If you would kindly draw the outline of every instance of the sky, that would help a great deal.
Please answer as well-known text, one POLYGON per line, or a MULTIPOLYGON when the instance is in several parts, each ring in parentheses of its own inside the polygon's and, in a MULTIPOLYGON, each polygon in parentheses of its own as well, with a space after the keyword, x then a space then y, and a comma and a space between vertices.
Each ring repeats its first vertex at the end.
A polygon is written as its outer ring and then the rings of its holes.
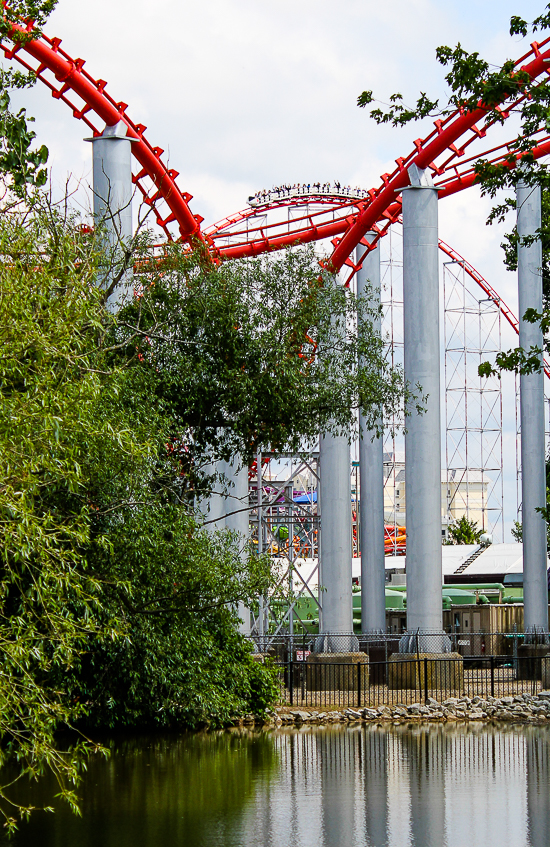
MULTIPOLYGON (((371 89, 382 102, 397 90, 412 104, 420 91, 445 98, 444 70, 435 62, 435 47, 444 44, 475 50, 495 65, 526 52, 528 42, 508 34, 510 15, 520 14, 529 21, 544 10, 544 2, 508 0, 342 0, 338 5, 328 0, 276 0, 270 4, 251 0, 146 0, 60 0, 44 31, 61 38, 69 55, 86 59, 86 68, 93 76, 107 79, 110 95, 129 104, 128 113, 135 122, 147 125, 147 140, 165 149, 170 165, 180 171, 179 186, 193 195, 191 210, 204 216, 206 226, 244 207, 249 194, 285 182, 337 181, 366 188, 379 184, 379 174, 393 170, 395 157, 408 154, 414 139, 431 131, 430 123, 396 129, 377 126, 355 102, 363 89, 371 89)), ((515 278, 503 268, 500 245, 505 228, 484 226, 490 204, 473 188, 440 203, 440 236, 476 266, 514 310, 518 310, 515 278)), ((53 189, 62 190, 69 175, 83 186, 85 204, 91 173, 91 146, 83 141, 87 129, 41 85, 16 97, 36 119, 37 136, 49 149, 53 189)), ((514 396, 506 400, 506 453, 515 454, 514 396)), ((515 508, 515 466, 506 469, 509 525, 515 508)), ((506 336, 505 343, 514 344, 514 337, 506 336)))

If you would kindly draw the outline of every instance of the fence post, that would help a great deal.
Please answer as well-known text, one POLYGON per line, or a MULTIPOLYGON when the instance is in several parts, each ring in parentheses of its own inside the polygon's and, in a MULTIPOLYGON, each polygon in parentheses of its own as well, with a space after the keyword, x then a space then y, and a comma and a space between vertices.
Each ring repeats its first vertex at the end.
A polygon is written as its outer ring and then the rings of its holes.
POLYGON ((361 707, 361 670, 362 666, 361 662, 357 662, 357 707, 361 707))
POLYGON ((428 704, 428 659, 424 656, 424 687, 425 703, 428 704))
POLYGON ((494 664, 494 657, 495 656, 491 655, 490 660, 491 685, 491 696, 494 697, 494 664))
POLYGON ((289 693, 290 705, 293 706, 293 662, 291 657, 289 660, 289 693))

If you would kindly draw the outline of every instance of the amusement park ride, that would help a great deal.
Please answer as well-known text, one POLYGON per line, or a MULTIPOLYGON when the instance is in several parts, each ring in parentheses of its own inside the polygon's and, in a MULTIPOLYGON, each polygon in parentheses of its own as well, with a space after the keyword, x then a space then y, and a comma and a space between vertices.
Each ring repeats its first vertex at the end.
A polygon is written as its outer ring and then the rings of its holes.
MULTIPOLYGON (((61 46, 61 39, 41 35, 32 41, 3 41, 3 55, 31 72, 88 127, 94 144, 94 193, 97 197, 96 158, 113 186, 128 179, 122 193, 133 190, 151 210, 164 238, 190 245, 201 241, 214 257, 226 259, 250 257, 291 246, 321 241, 333 247, 326 267, 347 285, 371 281, 374 294, 380 273, 380 242, 394 224, 403 223, 404 348, 405 376, 412 384, 420 383, 431 398, 424 415, 411 414, 406 437, 407 463, 416 472, 407 474, 408 630, 441 632, 441 543, 439 381, 438 249, 459 266, 519 335, 523 347, 538 343, 537 328, 517 318, 490 284, 459 254, 437 237, 437 202, 475 184, 475 164, 480 159, 514 168, 521 161, 512 141, 491 146, 495 116, 481 104, 472 113, 459 109, 436 122, 429 136, 415 140, 412 150, 370 190, 343 189, 339 184, 299 186, 255 194, 244 209, 203 230, 203 218, 191 209, 192 196, 177 185, 178 172, 163 163, 163 149, 146 140, 146 127, 131 120, 126 103, 114 99, 107 90, 107 83, 88 74, 83 58, 73 59, 61 46), (135 166, 126 173, 124 157, 135 166), (125 151, 116 163, 114 150, 125 151)), ((311 474, 320 476, 317 522, 323 517, 319 583, 325 588, 319 605, 322 632, 353 632, 351 593, 351 512, 349 506, 349 446, 346 434, 321 437, 319 455, 312 460, 311 474)), ((523 479, 529 480, 523 491, 525 626, 547 630, 545 527, 535 509, 545 503, 543 375, 521 376, 523 479)), ((382 442, 365 431, 361 451, 361 527, 369 527, 368 503, 376 512, 376 526, 362 542, 362 631, 385 629, 383 504, 381 516, 382 442)), ((520 319, 528 307, 541 308, 540 242, 519 249, 520 319)), ((531 47, 515 64, 535 82, 550 72, 550 38, 531 47)), ((526 236, 537 230, 537 190, 518 188, 518 228, 526 236)), ((261 459, 257 457, 258 502, 252 504, 260 527, 262 513, 286 495, 276 490, 271 504, 262 503, 261 459)), ((532 156, 538 160, 550 153, 550 136, 543 128, 535 135, 532 156)), ((503 123, 527 96, 519 89, 517 96, 499 104, 503 123)), ((248 514, 232 515, 234 527, 248 534, 248 514)), ((243 486, 242 472, 233 472, 237 485, 243 486)), ((33 28, 23 24, 12 31, 28 32, 33 28)), ((402 544, 402 533, 396 530, 396 543, 402 544)))

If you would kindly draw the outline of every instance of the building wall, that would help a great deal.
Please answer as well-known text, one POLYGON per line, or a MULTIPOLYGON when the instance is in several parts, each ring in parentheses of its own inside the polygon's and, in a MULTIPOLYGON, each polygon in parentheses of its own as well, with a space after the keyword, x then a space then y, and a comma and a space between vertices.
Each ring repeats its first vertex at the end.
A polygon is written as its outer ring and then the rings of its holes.
MULTIPOLYGON (((446 472, 442 472, 441 491, 441 503, 442 529, 445 533, 449 524, 465 516, 470 520, 475 521, 480 529, 485 529, 484 522, 484 508, 487 504, 488 481, 480 479, 480 474, 476 472, 470 472, 468 480, 463 479, 446 481, 446 472)), ((385 462, 384 514, 387 522, 406 526, 405 467, 403 463, 390 464, 385 462)))

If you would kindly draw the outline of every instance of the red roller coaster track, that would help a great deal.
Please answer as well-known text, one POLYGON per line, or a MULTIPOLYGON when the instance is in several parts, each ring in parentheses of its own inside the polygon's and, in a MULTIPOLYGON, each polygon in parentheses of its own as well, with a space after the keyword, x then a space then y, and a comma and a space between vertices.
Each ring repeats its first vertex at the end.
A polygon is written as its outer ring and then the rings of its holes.
MULTIPOLYGON (((115 101, 106 90, 106 81, 94 78, 84 69, 85 59, 72 59, 61 47, 61 39, 42 35, 38 38, 24 43, 0 43, 6 58, 17 61, 28 71, 32 71, 50 90, 54 98, 60 100, 70 107, 75 118, 82 120, 95 136, 100 135, 103 129, 102 123, 112 126, 122 120, 127 126, 127 135, 137 140, 132 146, 132 153, 140 167, 133 176, 133 181, 143 196, 145 203, 153 207, 157 223, 168 237, 172 239, 171 224, 178 225, 180 237, 186 240, 195 237, 202 238, 200 228, 203 218, 193 215, 189 207, 190 195, 180 190, 176 182, 178 172, 167 167, 161 160, 163 149, 150 145, 144 134, 146 127, 140 124, 134 124, 126 113, 127 103, 115 101)), ((26 31, 20 26, 19 32, 26 31)))
MULTIPOLYGON (((42 36, 24 43, 11 40, 0 42, 6 58, 17 61, 48 87, 54 97, 70 107, 74 117, 84 122, 95 135, 102 134, 102 124, 113 125, 122 120, 128 127, 128 135, 139 143, 132 144, 132 153, 138 164, 133 180, 147 204, 153 209, 157 223, 170 240, 177 234, 184 241, 196 238, 206 241, 211 250, 228 258, 251 256, 295 244, 331 238, 334 249, 330 261, 336 271, 348 264, 352 276, 358 267, 351 258, 358 244, 365 245, 364 236, 370 229, 382 236, 401 215, 401 190, 409 184, 408 168, 413 164, 431 171, 441 199, 475 184, 475 162, 484 157, 496 164, 509 160, 514 142, 487 147, 482 143, 495 120, 483 106, 470 113, 458 110, 444 119, 434 121, 435 129, 425 138, 414 141, 414 150, 407 156, 396 160, 396 169, 390 174, 382 174, 379 186, 370 190, 364 198, 311 197, 314 208, 296 209, 304 206, 304 196, 245 210, 224 220, 205 231, 201 230, 202 217, 192 214, 189 205, 191 195, 181 190, 176 183, 178 173, 162 162, 162 149, 151 145, 145 137, 145 126, 133 122, 127 114, 127 104, 113 99, 106 89, 107 83, 90 75, 84 68, 85 60, 73 58, 61 48, 61 39, 42 36), (267 222, 267 211, 286 206, 299 212, 282 221, 267 222)), ((515 67, 526 72, 533 81, 550 71, 550 42, 549 38, 540 43, 532 42, 530 50, 515 63, 515 67)), ((452 258, 462 264, 468 274, 499 305, 509 323, 518 331, 517 318, 475 269, 442 241, 439 246, 452 258)), ((540 130, 533 153, 536 159, 550 153, 550 135, 540 130)), ((504 121, 526 96, 518 90, 518 96, 499 104, 504 121)), ((30 25, 13 28, 13 32, 30 32, 30 25)))

